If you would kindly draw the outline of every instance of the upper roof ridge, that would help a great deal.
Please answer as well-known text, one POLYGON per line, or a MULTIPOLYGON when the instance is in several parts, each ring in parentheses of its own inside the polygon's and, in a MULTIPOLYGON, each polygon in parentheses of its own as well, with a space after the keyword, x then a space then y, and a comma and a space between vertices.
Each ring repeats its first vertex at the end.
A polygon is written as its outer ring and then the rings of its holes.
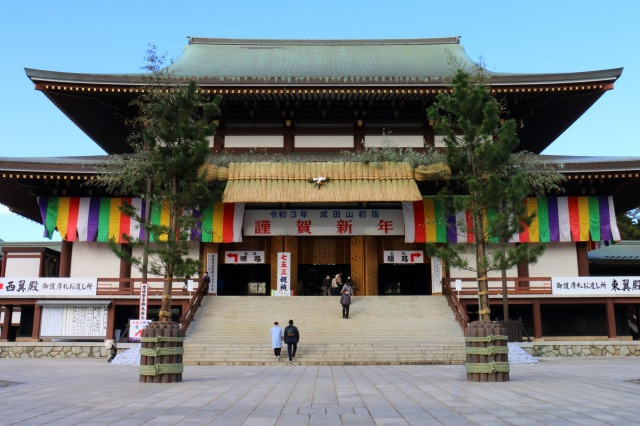
POLYGON ((460 36, 439 38, 423 38, 401 39, 301 39, 242 39, 220 38, 209 38, 193 37, 189 36, 189 44, 241 45, 276 46, 325 46, 364 45, 426 45, 449 44, 460 44, 460 36))

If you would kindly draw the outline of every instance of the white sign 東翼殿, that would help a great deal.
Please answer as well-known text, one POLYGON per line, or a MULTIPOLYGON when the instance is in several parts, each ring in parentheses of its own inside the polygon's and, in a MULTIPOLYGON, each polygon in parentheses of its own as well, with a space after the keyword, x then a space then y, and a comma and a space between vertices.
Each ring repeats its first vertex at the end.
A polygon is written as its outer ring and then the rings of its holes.
POLYGON ((279 235, 302 236, 317 236, 321 235, 334 236, 369 235, 404 235, 404 218, 402 209, 276 209, 272 210, 244 210, 243 232, 245 236, 260 236, 279 235))
POLYGON ((552 294, 562 295, 607 296, 636 296, 640 295, 640 277, 621 276, 611 277, 603 277, 593 276, 591 277, 552 277, 552 294))
POLYGON ((21 277, 2 277, 0 280, 0 297, 28 297, 51 296, 85 296, 97 294, 97 278, 71 278, 49 277, 37 277, 33 278, 21 277))

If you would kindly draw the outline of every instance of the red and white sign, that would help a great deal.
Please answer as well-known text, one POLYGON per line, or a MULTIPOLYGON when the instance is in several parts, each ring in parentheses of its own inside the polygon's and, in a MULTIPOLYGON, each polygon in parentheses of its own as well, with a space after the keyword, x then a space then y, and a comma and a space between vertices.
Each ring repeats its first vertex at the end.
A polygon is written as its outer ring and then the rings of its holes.
POLYGON ((145 320, 147 319, 148 305, 148 290, 149 286, 148 283, 140 283, 140 290, 139 313, 139 319, 145 320))
POLYGON ((128 341, 140 341, 142 334, 142 330, 146 328, 153 320, 141 319, 136 320, 131 318, 129 321, 129 336, 128 341))
POLYGON ((290 276, 291 272, 291 253, 287 252, 278 252, 277 255, 278 262, 277 265, 277 288, 275 291, 275 296, 290 296, 291 294, 290 276))
POLYGON ((390 251, 384 250, 384 263, 397 264, 424 264, 424 252, 420 250, 404 251, 390 251))
POLYGON ((391 235, 404 235, 404 224, 403 211, 399 209, 305 209, 298 210, 279 209, 275 210, 245 210, 243 226, 244 236, 265 236, 276 235, 309 236, 327 235, 334 236, 372 235, 386 236, 391 235))
POLYGON ((226 251, 224 258, 225 264, 265 264, 265 251, 226 251))

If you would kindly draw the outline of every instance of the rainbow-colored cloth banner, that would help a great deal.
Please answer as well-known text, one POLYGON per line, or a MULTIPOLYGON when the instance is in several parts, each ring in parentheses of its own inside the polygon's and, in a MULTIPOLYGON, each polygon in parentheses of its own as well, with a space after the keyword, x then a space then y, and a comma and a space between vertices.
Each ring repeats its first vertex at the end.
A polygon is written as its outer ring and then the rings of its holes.
MULTIPOLYGON (((139 216, 145 217, 145 204, 141 198, 79 197, 39 197, 38 201, 45 230, 44 236, 50 238, 56 228, 64 241, 70 241, 127 242, 125 234, 134 239, 144 239, 144 229, 139 222, 121 213, 120 207, 127 203, 135 208, 139 216)), ((244 203, 220 203, 211 204, 201 211, 194 211, 194 216, 201 219, 200 229, 191 230, 191 240, 206 242, 242 242, 242 222, 244 214, 244 203)), ((152 203, 150 216, 151 224, 169 225, 169 205, 167 200, 161 203, 152 203)), ((149 241, 163 241, 167 238, 166 234, 156 236, 152 234, 149 241)))
MULTIPOLYGON (((576 196, 574 197, 558 197, 528 198, 524 200, 529 214, 536 213, 533 223, 511 238, 509 242, 557 242, 602 241, 621 240, 615 216, 612 196, 576 196)), ((446 211, 442 200, 435 197, 424 197, 422 201, 403 202, 403 210, 405 226, 405 241, 411 243, 438 242, 465 243, 474 241, 472 220, 470 211, 451 213, 446 211)), ((498 242, 496 237, 489 235, 489 242, 498 242)), ((487 216, 495 215, 495 211, 487 210, 487 216)))

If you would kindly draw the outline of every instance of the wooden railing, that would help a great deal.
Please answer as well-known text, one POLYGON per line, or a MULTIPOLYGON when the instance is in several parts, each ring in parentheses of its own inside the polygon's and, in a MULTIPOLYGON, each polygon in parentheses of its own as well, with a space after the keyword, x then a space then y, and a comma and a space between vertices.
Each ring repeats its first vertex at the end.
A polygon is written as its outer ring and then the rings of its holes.
MULTIPOLYGON (((140 285, 142 282, 141 278, 98 278, 98 282, 97 295, 105 295, 110 296, 114 295, 127 296, 140 296, 140 285)), ((187 290, 186 283, 184 278, 174 278, 172 286, 172 295, 181 296, 191 296, 195 291, 190 292, 187 290)), ((147 282, 149 283, 148 296, 162 295, 164 283, 164 278, 148 278, 147 282)), ((199 285, 202 279, 193 279, 195 285, 199 285)))
POLYGON ((205 285, 201 280, 195 293, 192 298, 188 308, 183 314, 181 320, 180 318, 181 327, 184 333, 186 333, 190 324, 194 317, 202 302, 203 298, 207 295, 208 291, 208 284, 205 285))
POLYGON ((456 295, 452 290, 450 285, 449 280, 443 279, 442 282, 442 286, 443 294, 446 298, 449 305, 452 310, 457 321, 461 327, 464 332, 469 322, 469 318, 464 307, 462 305, 458 299, 456 295))
MULTIPOLYGON (((551 277, 507 277, 507 287, 508 295, 529 295, 552 294, 552 290, 551 277)), ((459 296, 477 295, 477 278, 460 278, 463 287, 459 290, 452 290, 459 296)), ((488 277, 489 291, 489 295, 500 295, 503 293, 501 277, 488 277)), ((445 283, 450 288, 455 288, 456 277, 442 279, 444 292, 445 283)))

